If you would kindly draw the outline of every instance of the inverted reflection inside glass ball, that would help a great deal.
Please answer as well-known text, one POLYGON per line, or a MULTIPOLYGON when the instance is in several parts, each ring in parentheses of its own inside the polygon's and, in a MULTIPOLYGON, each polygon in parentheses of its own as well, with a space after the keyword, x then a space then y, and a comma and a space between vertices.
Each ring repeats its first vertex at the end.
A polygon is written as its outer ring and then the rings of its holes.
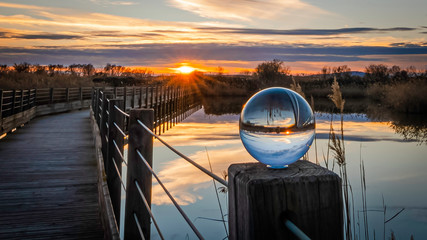
POLYGON ((288 165, 296 161, 306 153, 310 147, 314 138, 315 130, 315 124, 313 112, 306 100, 297 93, 289 89, 276 87, 266 89, 257 93, 248 100, 241 113, 239 125, 240 131, 240 137, 246 149, 254 158, 272 168, 284 168, 288 165))

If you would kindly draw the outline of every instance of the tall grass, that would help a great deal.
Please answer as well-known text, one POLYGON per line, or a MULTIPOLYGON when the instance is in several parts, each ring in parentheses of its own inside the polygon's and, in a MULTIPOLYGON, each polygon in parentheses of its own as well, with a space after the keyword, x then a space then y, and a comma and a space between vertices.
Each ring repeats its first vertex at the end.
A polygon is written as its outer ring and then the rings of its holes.
POLYGON ((367 89, 367 94, 370 99, 386 107, 398 112, 409 113, 427 113, 427 81, 424 79, 420 79, 416 80, 412 80, 412 81, 389 84, 375 84, 367 89))
MULTIPOLYGON (((340 138, 335 132, 331 124, 331 135, 330 140, 329 147, 332 151, 335 159, 339 167, 340 176, 343 182, 344 207, 346 220, 344 226, 346 239, 352 239, 351 215, 350 208, 349 189, 351 192, 351 187, 349 183, 346 164, 345 152, 344 131, 344 123, 343 116, 345 100, 342 98, 342 94, 338 83, 335 77, 334 81, 331 87, 332 89, 332 94, 328 95, 328 96, 332 101, 340 112, 341 134, 340 138)), ((354 218, 354 212, 353 215, 354 218)))
MULTIPOLYGON (((212 180, 214 185, 217 200, 219 207, 219 208, 221 215, 222 221, 226 235, 227 240, 229 237, 229 236, 223 211, 221 203, 219 199, 218 191, 222 191, 218 188, 217 187, 216 182, 213 178, 212 180)), ((213 174, 213 171, 210 159, 207 148, 205 145, 206 155, 207 153, 207 157, 209 164, 210 170, 213 174)))

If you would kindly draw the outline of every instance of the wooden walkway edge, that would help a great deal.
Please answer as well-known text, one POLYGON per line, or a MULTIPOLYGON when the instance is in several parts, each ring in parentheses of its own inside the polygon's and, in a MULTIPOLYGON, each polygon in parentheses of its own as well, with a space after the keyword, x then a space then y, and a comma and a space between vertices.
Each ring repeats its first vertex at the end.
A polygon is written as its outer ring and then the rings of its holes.
POLYGON ((102 239, 104 235, 99 215, 97 181, 97 168, 94 151, 88 110, 84 110, 37 118, 16 132, 0 140, 0 239, 102 239))

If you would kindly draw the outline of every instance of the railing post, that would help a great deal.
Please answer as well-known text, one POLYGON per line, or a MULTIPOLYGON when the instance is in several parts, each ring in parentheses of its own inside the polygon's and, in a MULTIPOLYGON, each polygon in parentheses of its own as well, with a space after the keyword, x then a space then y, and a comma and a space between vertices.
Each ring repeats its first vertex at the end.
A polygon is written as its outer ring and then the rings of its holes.
POLYGON ((95 118, 98 125, 99 127, 99 119, 100 119, 99 115, 100 113, 99 108, 101 103, 100 98, 101 94, 101 90, 99 89, 97 89, 96 92, 95 109, 95 118))
MULTIPOLYGON (((3 90, 0 89, 0 120, 2 119, 3 105, 3 90)), ((0 125, 0 131, 1 129, 2 125, 1 127, 0 125)))
POLYGON ((108 103, 107 98, 105 92, 103 92, 102 99, 102 105, 101 118, 99 124, 99 128, 101 137, 102 147, 102 153, 105 160, 107 156, 107 141, 106 137, 107 131, 107 117, 108 119, 107 111, 108 103))
POLYGON ((135 87, 132 87, 132 97, 131 108, 135 108, 136 93, 136 91, 135 87))
POLYGON ((54 100, 54 88, 50 88, 50 92, 49 95, 50 93, 49 98, 49 104, 52 104, 54 100))
POLYGON ((128 151, 128 162, 126 196, 125 225, 124 235, 125 239, 138 239, 140 238, 137 226, 135 222, 134 215, 135 213, 140 222, 145 239, 150 239, 150 216, 142 201, 135 184, 137 180, 149 205, 151 205, 151 191, 152 179, 151 174, 137 154, 136 150, 139 150, 151 167, 152 165, 153 143, 153 137, 141 126, 137 122, 138 119, 150 129, 153 129, 154 115, 153 109, 136 109, 130 111, 128 151))
MULTIPOLYGON (((151 104, 151 108, 154 108, 154 102, 153 104, 154 99, 153 101, 154 97, 154 87, 151 87, 151 97, 150 95, 151 99, 150 104, 151 104)), ((148 109, 148 106, 147 107, 148 109)))
POLYGON ((123 100, 114 99, 110 99, 108 105, 108 110, 109 114, 108 121, 109 128, 108 131, 108 138, 107 157, 103 160, 105 160, 105 169, 107 176, 107 181, 108 185, 114 212, 116 219, 117 225, 120 226, 121 186, 121 182, 120 177, 117 173, 115 165, 116 165, 118 171, 122 176, 122 160, 119 153, 118 153, 114 142, 116 143, 119 151, 123 156, 124 137, 114 125, 114 123, 118 125, 123 131, 124 127, 124 116, 114 108, 116 106, 123 110, 123 100))
POLYGON ((36 89, 30 89, 29 92, 30 92, 29 97, 30 98, 29 101, 29 108, 30 108, 34 107, 36 99, 36 89), (33 97, 30 96, 34 95, 33 96, 33 97))
POLYGON ((229 226, 230 234, 229 239, 295 239, 294 233, 284 225, 289 225, 287 221, 290 221, 312 239, 343 239, 343 206, 341 190, 341 180, 338 175, 327 169, 307 161, 301 160, 289 165, 287 169, 269 169, 264 164, 256 163, 232 164, 228 169, 229 182, 228 186, 229 194, 229 226))
MULTIPOLYGON (((79 100, 82 101, 83 101, 83 90, 81 86, 79 89, 79 100)), ((83 108, 83 103, 82 106, 83 108)))
POLYGON ((68 103, 70 98, 69 93, 69 88, 66 88, 66 102, 68 103))
POLYGON ((114 98, 118 98, 117 93, 117 87, 114 87, 114 98))
POLYGON ((36 106, 37 104, 37 89, 38 88, 34 89, 34 98, 32 107, 36 106))
POLYGON ((124 107, 124 111, 126 111, 127 105, 127 88, 125 85, 123 92, 124 107))
POLYGON ((20 103, 19 112, 22 112, 23 110, 23 102, 24 98, 23 100, 24 91, 25 90, 21 89, 20 98, 20 103))
POLYGON ((147 85, 146 89, 145 102, 145 108, 148 108, 148 98, 149 92, 149 88, 147 85))
POLYGON ((95 114, 95 104, 96 94, 95 89, 96 88, 92 87, 91 92, 91 103, 92 109, 94 112, 95 114))
POLYGON ((12 101, 11 108, 12 106, 11 110, 11 114, 12 116, 15 112, 15 102, 16 94, 16 90, 13 90, 12 97, 12 101))
POLYGON ((140 92, 139 97, 139 105, 138 103, 140 109, 141 107, 142 109, 142 105, 143 99, 142 101, 143 97, 143 89, 141 86, 139 89, 139 94, 140 92))

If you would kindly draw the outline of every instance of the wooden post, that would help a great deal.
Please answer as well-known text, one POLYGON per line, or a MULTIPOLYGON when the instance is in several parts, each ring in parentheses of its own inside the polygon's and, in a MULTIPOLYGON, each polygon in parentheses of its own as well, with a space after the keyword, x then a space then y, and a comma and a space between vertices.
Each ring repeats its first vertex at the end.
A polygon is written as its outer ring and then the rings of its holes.
POLYGON ((145 98, 145 108, 148 108, 148 100, 149 88, 148 87, 144 88, 146 89, 145 98))
POLYGON ((140 223, 145 239, 150 239, 150 216, 143 203, 134 181, 137 181, 149 205, 151 206, 151 191, 152 179, 151 174, 143 162, 137 154, 136 150, 139 150, 151 167, 152 165, 153 143, 153 137, 141 126, 137 122, 138 119, 150 129, 153 129, 154 113, 152 109, 136 109, 130 111, 129 130, 128 153, 128 162, 126 196, 125 224, 124 237, 126 239, 140 239, 138 229, 134 217, 134 213, 135 213, 140 222, 140 223))
MULTIPOLYGON (((102 145, 102 153, 105 160, 107 156, 107 138, 106 134, 108 133, 107 127, 108 117, 107 113, 108 103, 107 99, 106 94, 107 93, 103 92, 102 97, 102 102, 101 107, 102 105, 101 118, 99 123, 99 127, 102 145)), ((110 127, 109 125, 108 128, 110 127)))
POLYGON ((150 95, 151 98, 151 102, 150 100, 151 106, 151 108, 154 108, 153 99, 154 93, 154 89, 155 88, 151 87, 151 97, 150 95))
MULTIPOLYGON (((159 116, 159 135, 161 135, 162 131, 162 127, 164 128, 164 104, 165 100, 164 87, 162 86, 160 86, 159 104, 158 106, 159 116)), ((163 130, 164 133, 164 129, 163 130)))
MULTIPOLYGON (((83 101, 83 90, 81 86, 79 89, 79 100, 82 101, 83 101)), ((83 104, 82 105, 83 107, 83 104)))
POLYGON ((95 89, 96 88, 92 87, 91 92, 91 103, 92 109, 94 112, 95 114, 95 104, 96 94, 95 89))
POLYGON ((34 89, 34 98, 32 107, 36 106, 37 104, 37 95, 38 97, 37 93, 37 89, 38 88, 34 89))
POLYGON ((50 93, 49 98, 49 103, 52 104, 54 100, 54 88, 52 88, 51 87, 50 91, 49 95, 50 93))
POLYGON ((141 86, 139 89, 139 101, 137 102, 139 102, 138 106, 140 107, 138 108, 142 108, 143 90, 142 92, 143 88, 141 86))
POLYGON ((23 110, 23 102, 24 98, 23 100, 24 93, 24 90, 22 89, 21 88, 20 99, 20 103, 19 112, 22 112, 23 110))
POLYGON ((124 91, 123 95, 124 105, 124 111, 126 111, 127 105, 127 87, 125 86, 123 91, 124 91))
MULTIPOLYGON (((2 116, 3 108, 3 91, 4 90, 0 89, 0 119, 1 121, 3 114, 2 116)), ((0 125, 0 129, 1 131, 1 127, 0 125)))
POLYGON ((135 87, 132 87, 132 95, 131 108, 135 108, 136 93, 136 91, 135 87))
POLYGON ((101 89, 97 89, 96 98, 96 110, 95 115, 96 113, 95 117, 98 125, 99 127, 100 113, 100 105, 102 109, 102 107, 100 99, 102 95, 101 89))
POLYGON ((157 135, 158 118, 158 106, 157 108, 158 104, 158 86, 156 86, 155 94, 154 99, 155 102, 153 107, 154 111, 154 131, 157 135))
POLYGON ((68 103, 70 99, 70 97, 69 88, 66 88, 66 93, 65 91, 66 99, 67 104, 68 103))
POLYGON ((109 189, 112 204, 116 220, 118 226, 120 226, 120 217, 121 195, 121 182, 120 177, 117 173, 114 163, 117 167, 119 173, 122 175, 122 160, 114 144, 115 141, 119 149, 121 154, 123 155, 124 143, 124 137, 114 125, 114 123, 118 125, 123 131, 124 127, 124 116, 113 106, 116 106, 123 110, 123 100, 114 99, 110 99, 108 106, 108 110, 109 114, 108 123, 109 127, 108 132, 108 139, 107 156, 105 159, 105 169, 107 176, 107 182, 109 189))
POLYGON ((172 128, 173 124, 173 88, 171 87, 169 87, 169 102, 168 100, 169 104, 168 106, 169 110, 169 128, 172 128))
POLYGON ((285 221, 289 220, 302 230, 310 239, 343 239, 343 208, 341 186, 341 180, 338 175, 329 170, 307 161, 301 160, 289 165, 287 169, 270 169, 260 163, 233 164, 228 168, 229 180, 229 221, 230 239, 292 239, 296 238, 285 226, 285 221))
POLYGON ((16 94, 16 90, 13 90, 12 96, 11 113, 10 115, 13 115, 15 111, 15 102, 16 94))

